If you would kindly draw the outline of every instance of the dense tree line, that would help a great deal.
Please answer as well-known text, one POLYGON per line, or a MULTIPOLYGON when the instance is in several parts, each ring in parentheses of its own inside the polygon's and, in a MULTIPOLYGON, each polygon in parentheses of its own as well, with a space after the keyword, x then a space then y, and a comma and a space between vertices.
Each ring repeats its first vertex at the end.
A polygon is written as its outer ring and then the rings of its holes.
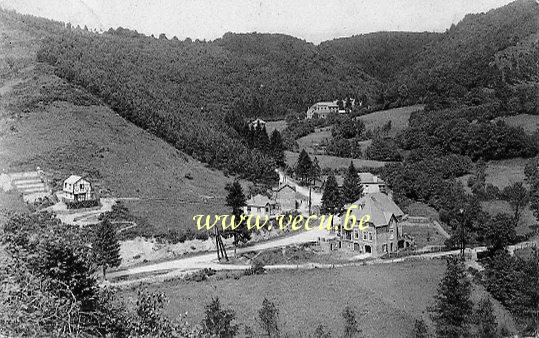
POLYGON ((491 160, 519 157, 527 157, 536 156, 538 149, 537 136, 526 134, 523 129, 509 126, 501 120, 494 120, 497 106, 485 105, 476 107, 470 107, 432 111, 420 111, 412 113, 408 127, 399 137, 400 145, 407 150, 432 148, 442 154, 447 154, 451 153, 469 156, 474 160, 482 159, 491 160))

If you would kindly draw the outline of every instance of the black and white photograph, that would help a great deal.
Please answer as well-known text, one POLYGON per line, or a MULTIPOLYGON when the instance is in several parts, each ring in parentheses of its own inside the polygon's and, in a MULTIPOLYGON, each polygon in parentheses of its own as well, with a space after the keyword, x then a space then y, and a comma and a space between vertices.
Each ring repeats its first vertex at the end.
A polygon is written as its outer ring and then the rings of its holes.
POLYGON ((539 336, 539 0, 0 0, 0 337, 133 338, 141 337, 400 338, 490 338, 539 336))

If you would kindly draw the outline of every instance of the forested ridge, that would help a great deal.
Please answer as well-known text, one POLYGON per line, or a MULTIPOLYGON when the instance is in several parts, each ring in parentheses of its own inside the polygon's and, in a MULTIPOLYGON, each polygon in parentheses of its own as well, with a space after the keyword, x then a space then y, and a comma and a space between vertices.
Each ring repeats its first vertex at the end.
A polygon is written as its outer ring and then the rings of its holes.
MULTIPOLYGON (((333 40, 317 45, 286 35, 250 33, 246 34, 226 33, 222 38, 211 41, 168 39, 163 33, 157 38, 119 27, 100 34, 39 18, 7 12, 2 16, 47 33, 37 58, 54 66, 57 75, 90 91, 127 119, 161 137, 178 148, 215 168, 256 181, 270 181, 275 179, 273 158, 266 153, 250 146, 226 116, 275 118, 304 112, 313 102, 344 97, 361 98, 367 106, 384 108, 426 101, 429 112, 444 109, 460 109, 463 105, 486 106, 499 116, 521 113, 536 113, 537 69, 537 41, 539 5, 533 0, 519 0, 506 6, 481 14, 467 15, 461 22, 442 33, 381 32, 333 40)), ((474 157, 501 158, 499 154, 469 154, 464 151, 450 151, 474 157)), ((513 156, 528 156, 525 150, 516 149, 513 156)), ((438 146, 436 140, 428 138, 429 146, 438 146)), ((488 135, 493 127, 482 124, 488 135)), ((410 131, 418 131, 418 124, 412 124, 410 131)), ((405 142, 405 148, 412 149, 417 147, 405 142)), ((464 131, 473 133, 476 129, 466 127, 464 131)))

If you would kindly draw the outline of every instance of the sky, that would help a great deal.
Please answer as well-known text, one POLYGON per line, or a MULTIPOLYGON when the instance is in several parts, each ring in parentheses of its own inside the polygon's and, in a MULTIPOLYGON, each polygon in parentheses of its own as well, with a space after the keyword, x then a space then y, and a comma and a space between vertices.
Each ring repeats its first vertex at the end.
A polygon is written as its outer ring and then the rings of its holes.
POLYGON ((105 0, 0 0, 0 6, 14 9, 22 13, 37 15, 90 28, 106 30, 111 27, 121 27, 135 29, 141 33, 158 35, 163 32, 170 38, 176 36, 182 40, 186 38, 212 40, 220 37, 227 32, 263 32, 288 34, 315 43, 336 38, 378 31, 431 31, 442 32, 462 19, 465 14, 483 12, 508 4, 509 0, 262 0, 105 0))

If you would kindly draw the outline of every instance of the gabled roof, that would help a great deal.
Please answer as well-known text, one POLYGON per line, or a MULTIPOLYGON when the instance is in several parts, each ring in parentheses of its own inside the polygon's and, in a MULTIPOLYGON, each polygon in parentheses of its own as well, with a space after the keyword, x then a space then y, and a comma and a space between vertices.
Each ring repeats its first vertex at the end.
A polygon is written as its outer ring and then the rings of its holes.
POLYGON ((252 197, 246 201, 246 205, 248 206, 252 206, 263 207, 269 204, 275 204, 275 202, 264 195, 259 194, 252 197))
POLYGON ((259 118, 257 118, 257 119, 250 122, 250 125, 257 125, 255 124, 265 125, 266 123, 265 121, 259 118))
POLYGON ((67 178, 64 182, 64 183, 73 184, 77 183, 78 181, 82 179, 82 177, 80 176, 75 175, 71 175, 71 176, 67 178))
POLYGON ((357 220, 366 215, 370 215, 370 221, 375 227, 388 225, 392 216, 398 217, 404 215, 401 209, 386 195, 382 193, 372 193, 364 196, 352 204, 358 205, 358 209, 353 209, 352 214, 357 217, 357 220))
POLYGON ((294 191, 296 191, 295 187, 289 184, 290 183, 286 183, 280 186, 274 191, 278 192, 285 188, 285 187, 289 187, 290 188, 294 191))
POLYGON ((383 180, 376 176, 368 172, 363 172, 365 173, 358 173, 359 178, 361 183, 373 183, 382 184, 386 183, 383 180))

